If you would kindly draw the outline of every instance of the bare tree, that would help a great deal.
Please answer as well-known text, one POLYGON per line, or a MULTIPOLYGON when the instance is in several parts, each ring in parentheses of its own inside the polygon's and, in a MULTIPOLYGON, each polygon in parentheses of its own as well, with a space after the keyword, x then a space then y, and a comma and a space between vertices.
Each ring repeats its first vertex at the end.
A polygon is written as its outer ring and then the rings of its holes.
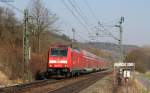
POLYGON ((40 53, 40 39, 42 38, 40 38, 43 33, 47 31, 51 31, 52 28, 53 30, 53 25, 56 21, 58 18, 57 19, 56 14, 51 13, 44 5, 42 2, 42 0, 32 0, 31 7, 28 8, 30 8, 29 11, 29 15, 33 17, 32 22, 31 29, 32 27, 32 33, 31 31, 32 35, 34 35, 37 39, 37 43, 38 49, 37 47, 37 52, 40 53))
POLYGON ((4 44, 11 48, 15 48, 16 44, 16 42, 20 41, 22 38, 20 35, 21 31, 21 25, 17 19, 16 20, 15 14, 12 10, 8 8, 4 8, 0 7, 0 38, 1 44, 2 42, 4 46, 4 44))
POLYGON ((136 66, 136 70, 137 70, 141 72, 145 72, 150 69, 149 65, 150 67, 149 63, 150 55, 149 51, 150 53, 150 48, 138 48, 133 50, 129 53, 128 53, 126 58, 125 59, 126 62, 135 62, 136 66))

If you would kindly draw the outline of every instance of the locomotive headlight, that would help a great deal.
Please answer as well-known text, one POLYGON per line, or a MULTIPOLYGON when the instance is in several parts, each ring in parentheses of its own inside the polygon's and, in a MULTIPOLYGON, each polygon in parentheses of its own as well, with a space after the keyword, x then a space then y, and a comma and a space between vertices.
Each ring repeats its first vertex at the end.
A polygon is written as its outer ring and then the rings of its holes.
POLYGON ((56 60, 49 60, 49 63, 56 63, 56 60))
POLYGON ((61 60, 60 63, 67 63, 67 60, 61 60))

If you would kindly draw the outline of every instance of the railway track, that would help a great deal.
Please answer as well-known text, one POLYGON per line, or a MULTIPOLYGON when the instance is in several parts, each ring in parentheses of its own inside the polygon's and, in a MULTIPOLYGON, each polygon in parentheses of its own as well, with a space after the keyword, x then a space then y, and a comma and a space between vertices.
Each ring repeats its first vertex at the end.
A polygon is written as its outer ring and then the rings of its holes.
POLYGON ((103 73, 99 74, 101 73, 96 73, 87 78, 83 80, 78 81, 76 82, 63 87, 52 91, 47 92, 49 93, 77 93, 81 91, 83 89, 93 84, 100 79, 101 79, 105 76, 111 73, 106 72, 108 73, 104 72, 106 73, 103 73))
POLYGON ((96 82, 98 80, 111 73, 109 72, 98 72, 96 73, 90 73, 92 74, 83 75, 79 77, 75 77, 67 79, 57 80, 43 80, 30 83, 26 84, 24 84, 8 87, 2 88, 0 89, 0 93, 76 93, 85 88, 96 82))
POLYGON ((51 83, 55 83, 59 81, 57 80, 38 80, 40 81, 36 81, 29 83, 21 84, 12 86, 4 87, 5 88, 0 88, 0 93, 19 93, 25 90, 35 88, 33 87, 38 87, 46 85, 51 83))

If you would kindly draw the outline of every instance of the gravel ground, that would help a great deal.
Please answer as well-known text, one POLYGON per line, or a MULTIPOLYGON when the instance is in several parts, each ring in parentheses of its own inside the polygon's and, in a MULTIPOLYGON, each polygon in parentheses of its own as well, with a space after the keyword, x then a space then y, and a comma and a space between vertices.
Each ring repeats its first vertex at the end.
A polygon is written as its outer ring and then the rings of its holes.
POLYGON ((96 82, 96 83, 85 89, 78 93, 148 93, 146 92, 141 91, 141 88, 140 90, 139 85, 138 83, 133 81, 129 81, 126 85, 124 84, 120 85, 122 86, 117 86, 113 85, 113 77, 113 76, 111 75, 107 76, 100 80, 96 82))
POLYGON ((139 92, 137 93, 150 93, 150 92, 149 89, 150 91, 149 87, 145 87, 141 82, 141 80, 140 82, 137 78, 136 81, 136 85, 137 89, 139 92))
POLYGON ((117 91, 117 93, 139 93, 135 83, 134 81, 130 81, 126 84, 124 84, 120 86, 118 86, 117 91))
POLYGON ((105 77, 102 79, 96 82, 96 83, 85 89, 78 93, 112 93, 113 87, 112 89, 113 80, 112 75, 108 75, 110 76, 105 77))
POLYGON ((149 91, 149 93, 150 93, 150 81, 149 78, 145 77, 144 75, 141 74, 136 75, 136 80, 138 80, 136 82, 139 83, 140 86, 143 87, 141 88, 142 90, 149 91), (142 88, 143 88, 143 89, 142 88))

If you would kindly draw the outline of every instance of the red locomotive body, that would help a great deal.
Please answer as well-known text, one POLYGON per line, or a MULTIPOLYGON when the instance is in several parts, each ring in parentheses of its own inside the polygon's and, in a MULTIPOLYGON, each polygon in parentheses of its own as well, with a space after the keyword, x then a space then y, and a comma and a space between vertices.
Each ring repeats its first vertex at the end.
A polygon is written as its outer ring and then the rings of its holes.
POLYGON ((106 69, 107 65, 107 63, 104 59, 100 58, 95 55, 84 50, 74 49, 70 47, 66 46, 59 45, 57 46, 51 47, 49 51, 48 52, 48 61, 47 68, 48 76, 51 77, 65 77, 63 76, 67 77, 75 75, 78 75, 82 73, 88 73, 93 71, 97 71, 101 69, 106 69))

